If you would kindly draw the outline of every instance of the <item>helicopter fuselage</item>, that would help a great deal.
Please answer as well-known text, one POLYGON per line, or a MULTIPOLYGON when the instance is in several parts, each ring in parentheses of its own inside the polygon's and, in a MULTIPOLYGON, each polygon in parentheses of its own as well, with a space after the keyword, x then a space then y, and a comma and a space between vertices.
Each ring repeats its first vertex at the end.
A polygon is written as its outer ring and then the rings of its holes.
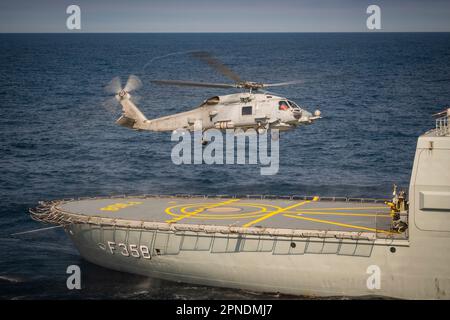
POLYGON ((191 131, 196 130, 201 126, 202 131, 213 128, 222 130, 229 129, 240 129, 245 130, 251 128, 260 131, 269 129, 288 130, 303 124, 309 124, 320 117, 320 112, 316 111, 314 115, 298 106, 295 102, 283 97, 260 93, 242 93, 211 97, 203 102, 200 106, 192 110, 154 119, 147 119, 134 104, 128 94, 117 97, 123 108, 123 115, 116 121, 120 125, 138 130, 161 131, 171 131, 183 129, 191 131))

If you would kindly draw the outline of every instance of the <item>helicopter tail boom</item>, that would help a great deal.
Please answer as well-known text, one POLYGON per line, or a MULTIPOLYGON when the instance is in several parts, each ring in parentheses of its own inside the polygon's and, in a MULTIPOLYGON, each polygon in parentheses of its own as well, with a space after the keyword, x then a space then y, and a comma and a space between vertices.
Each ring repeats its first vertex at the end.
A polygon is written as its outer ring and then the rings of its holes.
POLYGON ((132 129, 143 129, 143 124, 148 120, 145 116, 139 109, 130 99, 129 93, 125 93, 127 94, 123 96, 117 95, 116 97, 119 101, 122 107, 123 112, 120 118, 115 122, 118 124, 125 127, 132 129))

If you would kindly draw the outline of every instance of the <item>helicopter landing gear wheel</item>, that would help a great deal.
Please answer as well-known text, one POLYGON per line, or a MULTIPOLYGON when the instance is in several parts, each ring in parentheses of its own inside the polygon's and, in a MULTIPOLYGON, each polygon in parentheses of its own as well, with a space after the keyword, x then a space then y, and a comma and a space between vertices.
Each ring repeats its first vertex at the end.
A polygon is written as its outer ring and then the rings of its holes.
POLYGON ((260 134, 264 134, 268 131, 269 127, 269 125, 267 124, 258 124, 258 126, 256 130, 257 134, 260 135, 260 134))

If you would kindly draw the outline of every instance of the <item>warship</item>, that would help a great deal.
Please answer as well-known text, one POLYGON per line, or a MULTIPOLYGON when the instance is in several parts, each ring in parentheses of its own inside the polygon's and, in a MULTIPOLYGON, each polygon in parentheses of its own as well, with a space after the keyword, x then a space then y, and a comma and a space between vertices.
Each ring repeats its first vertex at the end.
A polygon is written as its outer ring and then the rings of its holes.
POLYGON ((418 139, 408 193, 395 191, 392 199, 367 199, 312 196, 228 195, 151 195, 66 199, 42 202, 30 211, 32 219, 62 226, 84 259, 98 265, 115 270, 169 280, 202 285, 234 288, 252 291, 312 296, 378 296, 409 299, 450 299, 450 149, 450 108, 437 115, 435 128, 421 135, 418 139))

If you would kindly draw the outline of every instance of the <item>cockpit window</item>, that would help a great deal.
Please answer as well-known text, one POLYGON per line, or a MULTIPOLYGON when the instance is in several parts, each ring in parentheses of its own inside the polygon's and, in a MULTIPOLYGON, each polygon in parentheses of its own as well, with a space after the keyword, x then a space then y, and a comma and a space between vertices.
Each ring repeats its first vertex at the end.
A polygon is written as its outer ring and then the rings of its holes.
POLYGON ((297 104, 295 102, 291 101, 289 101, 290 106, 294 108, 299 108, 297 104))
POLYGON ((279 110, 288 110, 289 108, 287 101, 279 101, 279 110))

